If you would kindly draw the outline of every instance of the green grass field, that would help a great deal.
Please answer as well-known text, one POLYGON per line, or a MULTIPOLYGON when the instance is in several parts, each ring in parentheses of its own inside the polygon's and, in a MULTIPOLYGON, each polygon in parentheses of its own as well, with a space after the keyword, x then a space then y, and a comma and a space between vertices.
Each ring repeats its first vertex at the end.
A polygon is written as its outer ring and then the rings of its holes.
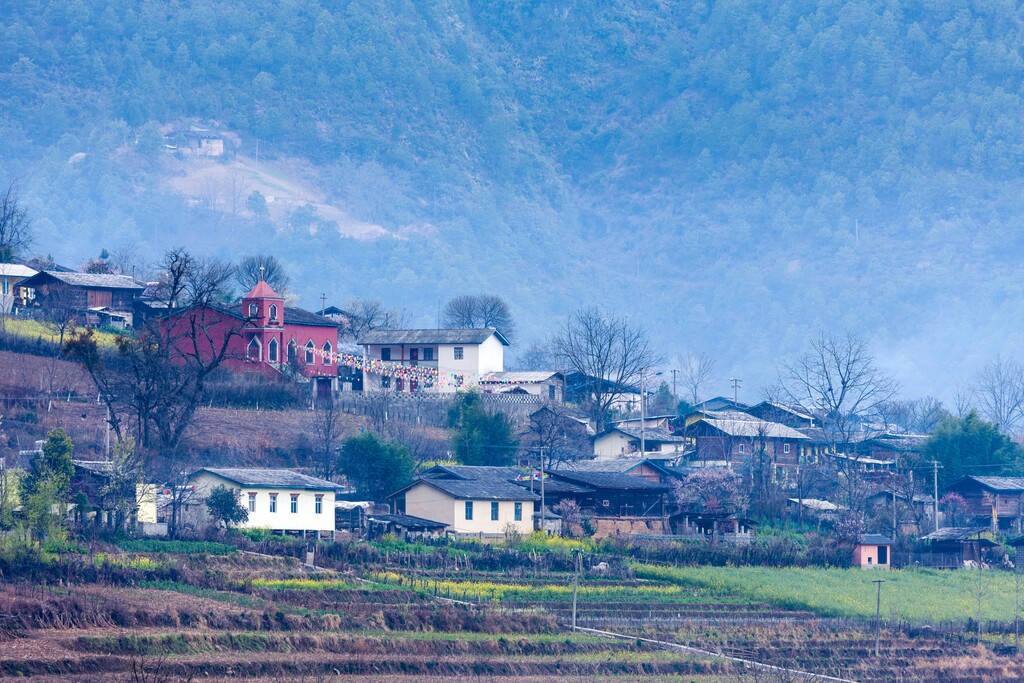
MULTIPOLYGON (((858 569, 769 568, 761 567, 662 567, 636 563, 632 566, 638 578, 707 590, 713 593, 787 608, 808 610, 822 615, 849 617, 874 617, 876 605, 876 580, 883 579, 881 612, 884 618, 931 622, 961 620, 977 617, 978 611, 979 576, 977 571, 959 570, 926 570, 866 571, 858 569)), ((981 574, 982 620, 1012 621, 1014 617, 1015 576, 1008 572, 989 569, 981 574)))

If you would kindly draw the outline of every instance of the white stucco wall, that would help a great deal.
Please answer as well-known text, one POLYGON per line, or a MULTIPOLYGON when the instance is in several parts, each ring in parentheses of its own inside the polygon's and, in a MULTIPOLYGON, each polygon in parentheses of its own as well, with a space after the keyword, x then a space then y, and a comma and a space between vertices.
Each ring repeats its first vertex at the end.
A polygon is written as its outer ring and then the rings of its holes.
POLYGON ((630 438, 619 432, 611 432, 595 439, 594 444, 594 454, 599 459, 607 459, 619 457, 630 454, 629 446, 630 438))
POLYGON ((208 472, 203 472, 191 480, 197 490, 187 506, 198 528, 210 522, 205 507, 205 500, 213 488, 220 485, 242 492, 239 501, 245 509, 249 510, 249 493, 255 493, 255 510, 250 511, 248 521, 238 526, 245 528, 264 528, 287 531, 333 531, 335 527, 335 492, 328 490, 313 490, 291 489, 284 487, 240 487, 234 483, 208 472), (298 496, 297 513, 291 513, 291 497, 294 493, 298 496), (275 513, 270 512, 271 494, 277 494, 277 508, 275 513), (322 496, 321 513, 316 512, 316 496, 322 496))
POLYGON ((497 336, 493 334, 479 346, 477 372, 481 374, 504 371, 503 359, 504 355, 504 345, 498 340, 497 336))
MULTIPOLYGON (((479 380, 479 376, 491 372, 503 372, 504 345, 492 334, 483 344, 454 344, 368 345, 364 348, 364 355, 370 359, 381 359, 381 350, 385 348, 391 349, 391 362, 408 364, 411 349, 419 349, 418 366, 436 367, 447 375, 428 389, 421 385, 419 390, 434 393, 447 393, 476 386, 479 380), (450 378, 450 373, 463 374, 463 383, 458 387, 450 378), (425 361, 423 350, 427 348, 433 349, 434 360, 425 361), (456 347, 463 348, 463 359, 455 359, 456 347)), ((380 375, 363 371, 364 391, 381 390, 380 375)), ((409 385, 407 381, 404 386, 404 391, 409 391, 409 385)), ((393 390, 395 379, 391 378, 391 387, 393 390)))

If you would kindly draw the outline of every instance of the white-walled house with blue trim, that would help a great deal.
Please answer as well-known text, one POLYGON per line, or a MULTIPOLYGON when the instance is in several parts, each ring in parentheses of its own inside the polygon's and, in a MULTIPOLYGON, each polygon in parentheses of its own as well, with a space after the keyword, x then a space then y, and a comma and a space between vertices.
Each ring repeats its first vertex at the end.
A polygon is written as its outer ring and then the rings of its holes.
POLYGON ((260 528, 289 533, 332 535, 335 530, 335 497, 341 486, 332 482, 285 469, 223 468, 203 468, 189 475, 187 484, 194 489, 182 508, 182 520, 186 527, 195 530, 204 528, 215 522, 209 516, 206 504, 210 492, 220 485, 238 492, 240 504, 248 511, 248 521, 237 525, 241 528, 260 528))

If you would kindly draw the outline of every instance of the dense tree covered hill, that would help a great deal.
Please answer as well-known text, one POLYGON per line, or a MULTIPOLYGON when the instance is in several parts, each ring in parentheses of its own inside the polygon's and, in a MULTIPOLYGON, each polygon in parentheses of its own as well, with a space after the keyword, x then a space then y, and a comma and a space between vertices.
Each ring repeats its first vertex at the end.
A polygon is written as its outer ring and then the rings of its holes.
POLYGON ((846 2, 559 2, 178 0, 24 1, 0 7, 0 171, 19 178, 39 229, 38 250, 81 261, 100 245, 134 242, 147 251, 180 241, 223 253, 272 247, 293 267, 300 294, 380 295, 417 311, 418 323, 429 323, 448 292, 492 290, 512 298, 528 339, 581 302, 597 303, 645 317, 666 349, 704 349, 723 359, 723 371, 753 378, 819 328, 862 329, 913 389, 942 392, 990 354, 1020 350, 1010 322, 1024 310, 1015 266, 1022 251, 1020 222, 1024 13, 1016 4, 862 0, 846 2), (187 203, 166 186, 171 167, 161 161, 159 125, 188 118, 216 122, 240 136, 240 153, 253 157, 257 138, 264 159, 305 158, 329 201, 398 236, 359 241, 297 229, 294 220, 270 225, 187 203))

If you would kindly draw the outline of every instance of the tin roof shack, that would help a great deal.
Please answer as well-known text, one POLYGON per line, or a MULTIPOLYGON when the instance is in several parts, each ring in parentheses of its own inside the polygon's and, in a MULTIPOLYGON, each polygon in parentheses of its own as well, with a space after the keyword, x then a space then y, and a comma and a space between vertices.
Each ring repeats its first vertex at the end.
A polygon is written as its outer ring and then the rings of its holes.
POLYGON ((967 520, 976 525, 988 525, 992 531, 1009 530, 1020 533, 1022 529, 1021 521, 1023 510, 1021 500, 1024 495, 1024 477, 966 476, 943 489, 947 493, 955 493, 964 498, 968 505, 967 520))
POLYGON ((673 517, 673 527, 677 535, 703 537, 710 541, 722 541, 741 544, 749 543, 754 534, 756 523, 749 519, 738 517, 734 513, 724 512, 719 513, 705 512, 684 512, 673 517))
POLYGON ((576 501, 581 510, 592 515, 595 528, 595 539, 620 534, 668 534, 670 530, 665 499, 670 487, 654 483, 643 478, 618 472, 575 471, 560 470, 551 472, 544 495, 554 504, 559 501, 569 499, 576 501))
POLYGON ((863 569, 884 568, 890 568, 891 548, 893 541, 887 537, 879 534, 861 534, 853 549, 853 565, 863 569))
POLYGON ((947 527, 924 536, 921 540, 929 542, 929 553, 916 558, 920 563, 928 567, 949 568, 971 567, 982 561, 984 552, 998 544, 982 536, 990 530, 986 527, 947 527))

